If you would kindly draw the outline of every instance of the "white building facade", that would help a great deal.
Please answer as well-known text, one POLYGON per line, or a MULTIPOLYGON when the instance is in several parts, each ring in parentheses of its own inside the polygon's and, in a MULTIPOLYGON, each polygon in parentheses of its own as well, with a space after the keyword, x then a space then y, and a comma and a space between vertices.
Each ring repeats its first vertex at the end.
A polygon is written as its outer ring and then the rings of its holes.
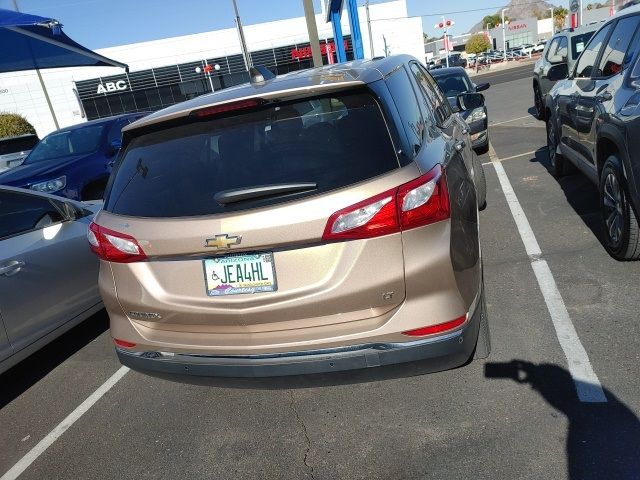
MULTIPOLYGON (((89 120, 128 112, 156 110, 202 94, 249 81, 236 28, 221 30, 95 50, 101 54, 129 65, 129 73, 114 67, 82 67, 46 70, 41 71, 60 128, 89 120)), ((298 18, 244 26, 245 39, 253 64, 263 65, 280 74, 313 66, 305 17, 298 18)), ((412 55, 422 60, 424 55, 422 22, 420 18, 407 18, 406 0, 396 0, 370 5, 370 12, 373 53, 370 48, 369 33, 364 6, 358 10, 365 58, 402 53, 412 55)), ((0 74, 0 112, 15 112, 23 115, 33 124, 41 138, 56 128, 35 71, 0 74)), ((329 63, 328 52, 334 52, 332 27, 319 13, 316 17, 324 64, 329 63)), ((348 59, 353 59, 347 12, 342 15, 342 27, 348 59)))

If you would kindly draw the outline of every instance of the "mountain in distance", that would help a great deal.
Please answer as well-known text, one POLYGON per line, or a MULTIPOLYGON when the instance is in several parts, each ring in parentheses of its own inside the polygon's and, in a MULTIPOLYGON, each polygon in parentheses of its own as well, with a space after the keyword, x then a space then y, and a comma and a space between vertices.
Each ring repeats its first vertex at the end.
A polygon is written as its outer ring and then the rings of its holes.
MULTIPOLYGON (((505 16, 513 20, 518 20, 537 17, 541 15, 550 14, 550 8, 555 6, 548 2, 543 0, 538 1, 526 0, 512 0, 504 7, 509 10, 505 12, 505 16)), ((469 29, 469 33, 473 33, 484 30, 485 26, 481 21, 469 29)), ((496 13, 500 13, 501 9, 498 9, 496 13)))

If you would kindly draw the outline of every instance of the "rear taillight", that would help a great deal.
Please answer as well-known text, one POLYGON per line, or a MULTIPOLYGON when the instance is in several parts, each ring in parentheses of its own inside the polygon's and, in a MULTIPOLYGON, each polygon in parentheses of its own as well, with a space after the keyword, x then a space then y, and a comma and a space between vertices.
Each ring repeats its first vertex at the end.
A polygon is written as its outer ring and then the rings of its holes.
POLYGON ((107 261, 122 263, 128 263, 140 261, 146 259, 146 255, 134 237, 108 229, 91 222, 87 233, 87 237, 91 250, 100 258, 107 261))
POLYGON ((323 236, 324 241, 369 238, 385 235, 426 225, 446 219, 450 217, 449 199, 444 175, 440 166, 438 165, 426 174, 412 181, 336 212, 328 220, 323 236))

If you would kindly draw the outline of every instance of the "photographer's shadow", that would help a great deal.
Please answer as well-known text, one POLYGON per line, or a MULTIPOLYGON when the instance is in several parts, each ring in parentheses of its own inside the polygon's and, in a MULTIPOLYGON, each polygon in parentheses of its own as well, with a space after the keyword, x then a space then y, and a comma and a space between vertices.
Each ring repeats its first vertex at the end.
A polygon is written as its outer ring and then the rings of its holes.
POLYGON ((572 480, 596 480, 609 479, 640 480, 640 421, 636 415, 609 391, 604 389, 608 403, 583 403, 578 399, 572 378, 567 370, 551 363, 538 365, 525 361, 514 360, 506 363, 486 363, 484 375, 488 378, 510 378, 519 383, 526 384, 536 391, 552 406, 567 417, 569 424, 567 446, 568 478, 572 480))

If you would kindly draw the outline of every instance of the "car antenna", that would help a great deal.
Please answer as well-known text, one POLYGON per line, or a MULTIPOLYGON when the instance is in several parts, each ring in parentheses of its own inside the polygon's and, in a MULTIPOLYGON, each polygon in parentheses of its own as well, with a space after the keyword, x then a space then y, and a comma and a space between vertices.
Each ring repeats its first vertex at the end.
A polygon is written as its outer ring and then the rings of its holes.
POLYGON ((261 84, 273 79, 277 76, 274 73, 262 65, 257 65, 259 66, 254 66, 250 67, 249 71, 250 77, 250 82, 253 84, 261 84))

